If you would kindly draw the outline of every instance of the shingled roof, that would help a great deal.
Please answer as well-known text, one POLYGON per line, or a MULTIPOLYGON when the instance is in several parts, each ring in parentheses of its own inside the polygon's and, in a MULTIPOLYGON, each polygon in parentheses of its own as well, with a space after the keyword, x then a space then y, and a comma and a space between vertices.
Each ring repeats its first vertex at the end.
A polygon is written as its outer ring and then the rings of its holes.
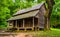
POLYGON ((14 20, 26 18, 36 16, 36 15, 39 11, 40 10, 35 10, 37 11, 34 11, 24 14, 12 17, 6 21, 13 20, 14 20))
POLYGON ((17 15, 27 12, 39 9, 40 7, 41 9, 41 6, 45 3, 43 2, 39 4, 30 8, 25 9, 17 11, 14 15, 13 13, 13 17, 15 15, 17 15))
POLYGON ((32 7, 32 8, 25 9, 21 10, 14 14, 13 13, 14 16, 7 20, 7 21, 20 19, 31 17, 35 16, 39 11, 38 9, 42 8, 41 7, 44 3, 43 1, 42 3, 32 7), (26 14, 23 14, 24 13, 26 14), (18 16, 15 16, 16 15, 18 16))

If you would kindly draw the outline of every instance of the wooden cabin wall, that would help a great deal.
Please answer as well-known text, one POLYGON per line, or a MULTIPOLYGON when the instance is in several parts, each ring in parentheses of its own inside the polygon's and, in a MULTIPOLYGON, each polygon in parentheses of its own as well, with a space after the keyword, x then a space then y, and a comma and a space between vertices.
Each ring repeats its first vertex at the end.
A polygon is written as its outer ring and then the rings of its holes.
POLYGON ((44 28, 44 18, 45 20, 44 15, 46 12, 45 5, 41 5, 43 6, 39 9, 38 16, 38 21, 39 19, 38 23, 40 28, 44 28))
POLYGON ((45 4, 43 5, 42 5, 40 10, 44 16, 46 13, 46 8, 45 4))
MULTIPOLYGON (((19 19, 21 20, 16 20, 8 22, 11 23, 8 25, 11 25, 13 27, 17 27, 15 26, 19 27, 23 27, 23 19, 19 19), (16 25, 16 23, 17 23, 17 24, 16 25)), ((25 23, 24 22, 24 27, 33 27, 33 16, 32 18, 28 18, 24 19, 25 23)), ((34 26, 37 27, 38 23, 38 19, 36 18, 34 18, 34 26)))
POLYGON ((32 18, 26 18, 25 21, 25 25, 23 26, 28 27, 32 27, 33 25, 33 23, 32 18))
POLYGON ((9 21, 9 26, 12 27, 16 27, 16 20, 11 20, 13 21, 9 21))
POLYGON ((23 27, 23 19, 19 19, 21 20, 17 20, 17 27, 23 27))
POLYGON ((11 29, 13 26, 13 21, 9 21, 8 23, 10 24, 8 25, 11 29))
POLYGON ((16 27, 16 20, 14 20, 13 23, 13 27, 16 27))
MULTIPOLYGON (((25 21, 25 25, 23 26, 28 27, 33 27, 33 18, 26 18, 25 21)), ((34 27, 37 27, 38 25, 38 19, 36 18, 34 18, 34 27)))
POLYGON ((38 18, 34 18, 34 26, 37 27, 38 27, 38 18))

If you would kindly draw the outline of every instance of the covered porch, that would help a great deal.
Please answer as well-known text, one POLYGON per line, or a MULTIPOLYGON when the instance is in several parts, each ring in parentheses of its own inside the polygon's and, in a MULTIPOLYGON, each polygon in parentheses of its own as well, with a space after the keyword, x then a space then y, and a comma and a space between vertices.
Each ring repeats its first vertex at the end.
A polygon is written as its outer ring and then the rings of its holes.
POLYGON ((29 29, 34 30, 38 28, 39 26, 38 22, 38 18, 32 17, 28 17, 30 18, 21 19, 9 21, 9 25, 12 27, 9 28, 15 28, 17 30, 22 30, 20 29, 28 30, 29 29))

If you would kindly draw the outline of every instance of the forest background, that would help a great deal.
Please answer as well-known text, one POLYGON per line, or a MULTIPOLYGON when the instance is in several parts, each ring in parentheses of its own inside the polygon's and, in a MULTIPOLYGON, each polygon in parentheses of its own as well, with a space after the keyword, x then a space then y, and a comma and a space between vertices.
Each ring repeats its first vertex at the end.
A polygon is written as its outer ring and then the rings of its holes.
MULTIPOLYGON (((3 28, 1 29, 6 28, 7 28, 8 22, 7 24, 7 19, 8 19, 13 16, 13 14, 22 9, 27 9, 25 8, 32 7, 34 5, 40 4, 42 1, 46 1, 44 0, 0 0, 0 28, 3 28)), ((60 26, 60 0, 54 0, 55 2, 55 4, 52 11, 50 22, 51 27, 59 28, 60 26)))

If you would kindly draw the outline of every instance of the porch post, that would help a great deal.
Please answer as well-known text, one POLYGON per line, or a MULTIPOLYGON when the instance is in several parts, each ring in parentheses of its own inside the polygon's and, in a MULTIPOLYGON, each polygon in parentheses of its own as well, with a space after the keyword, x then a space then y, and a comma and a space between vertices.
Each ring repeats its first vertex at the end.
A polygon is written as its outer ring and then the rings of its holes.
POLYGON ((39 29, 39 25, 40 27, 39 22, 39 17, 38 20, 38 31, 39 29))
POLYGON ((9 28, 9 21, 7 27, 9 28))
POLYGON ((33 26, 32 30, 34 30, 34 16, 33 19, 33 26))
POLYGON ((34 16, 33 18, 33 28, 34 26, 34 16))
POLYGON ((19 30, 19 25, 17 23, 17 19, 16 22, 16 28, 18 32, 19 30))
POLYGON ((24 28, 24 24, 25 22, 23 18, 23 20, 23 26, 24 28))
POLYGON ((9 28, 9 23, 8 21, 7 30, 9 30, 10 26, 9 28))
POLYGON ((17 19, 16 21, 16 25, 15 25, 17 29, 17 19))

